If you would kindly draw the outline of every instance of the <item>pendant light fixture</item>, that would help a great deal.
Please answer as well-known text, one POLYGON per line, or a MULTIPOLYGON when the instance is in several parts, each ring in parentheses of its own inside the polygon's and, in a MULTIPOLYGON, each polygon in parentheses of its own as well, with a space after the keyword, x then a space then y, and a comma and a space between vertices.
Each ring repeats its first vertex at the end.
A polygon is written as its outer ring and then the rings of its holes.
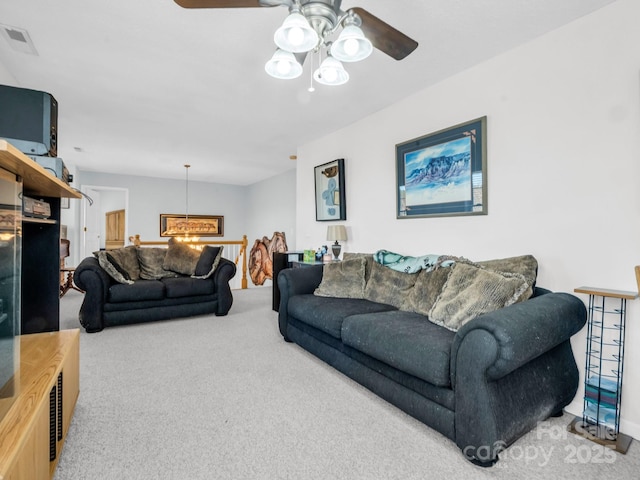
MULTIPOLYGON (((184 165, 186 171, 185 192, 185 228, 183 236, 175 237, 177 241, 184 242, 197 242, 200 240, 199 237, 194 237, 189 235, 189 169, 191 166, 189 163, 184 165)), ((193 249, 198 247, 192 246, 193 249)))

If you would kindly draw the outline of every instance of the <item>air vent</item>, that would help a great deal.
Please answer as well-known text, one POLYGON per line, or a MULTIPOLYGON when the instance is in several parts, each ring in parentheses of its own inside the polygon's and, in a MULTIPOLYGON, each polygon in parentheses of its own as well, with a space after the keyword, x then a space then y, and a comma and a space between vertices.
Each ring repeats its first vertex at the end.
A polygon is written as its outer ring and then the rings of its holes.
POLYGON ((13 50, 23 53, 38 55, 38 53, 28 33, 25 29, 0 24, 0 32, 13 50))

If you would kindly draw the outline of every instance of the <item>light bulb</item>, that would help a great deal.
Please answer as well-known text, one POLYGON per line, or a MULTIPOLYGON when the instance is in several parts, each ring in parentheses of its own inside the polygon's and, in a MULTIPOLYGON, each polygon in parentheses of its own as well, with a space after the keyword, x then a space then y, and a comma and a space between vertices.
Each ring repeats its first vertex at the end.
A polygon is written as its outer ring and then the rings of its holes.
POLYGON ((322 70, 322 74, 326 81, 329 82, 334 82, 337 78, 337 72, 335 68, 326 68, 322 70))
POLYGON ((279 74, 284 75, 288 74, 291 70, 291 65, 288 61, 284 60, 281 60, 277 62, 277 70, 279 74))
POLYGON ((357 39, 353 38, 348 38, 344 43, 344 50, 346 54, 350 56, 354 56, 358 52, 359 48, 359 43, 357 39))
POLYGON ((301 45, 304 40, 304 31, 299 26, 294 26, 289 29, 287 35, 288 40, 292 45, 297 46, 301 45))

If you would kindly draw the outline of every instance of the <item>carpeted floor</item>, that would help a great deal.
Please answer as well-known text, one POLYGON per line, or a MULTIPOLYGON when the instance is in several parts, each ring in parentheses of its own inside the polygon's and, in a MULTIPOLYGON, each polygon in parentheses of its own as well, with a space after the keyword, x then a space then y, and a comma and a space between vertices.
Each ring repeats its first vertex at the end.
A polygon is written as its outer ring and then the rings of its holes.
MULTIPOLYGON (((636 479, 640 470, 640 446, 634 440, 627 455, 621 455, 566 432, 569 415, 546 422, 510 447, 495 467, 486 470, 467 463, 454 443, 393 407, 295 345, 284 343, 277 329, 277 314, 271 310, 271 288, 256 288, 234 292, 235 302, 228 317, 207 316, 111 328, 95 334, 81 333, 80 397, 55 477, 56 480, 139 479, 446 479, 636 479)), ((72 290, 61 301, 61 328, 78 328, 77 315, 83 296, 72 290)))

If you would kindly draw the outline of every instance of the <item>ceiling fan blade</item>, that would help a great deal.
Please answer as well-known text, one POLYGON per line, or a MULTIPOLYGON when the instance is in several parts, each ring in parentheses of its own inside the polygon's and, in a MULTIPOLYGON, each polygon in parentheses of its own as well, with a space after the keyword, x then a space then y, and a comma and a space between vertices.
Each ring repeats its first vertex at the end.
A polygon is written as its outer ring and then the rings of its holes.
POLYGON ((362 22, 361 27, 367 38, 372 42, 373 46, 397 60, 401 60, 414 51, 419 46, 417 42, 389 25, 364 9, 358 7, 350 9, 361 18, 362 22))
POLYGON ((184 8, 232 8, 255 7, 262 7, 260 0, 174 0, 178 5, 184 8))

